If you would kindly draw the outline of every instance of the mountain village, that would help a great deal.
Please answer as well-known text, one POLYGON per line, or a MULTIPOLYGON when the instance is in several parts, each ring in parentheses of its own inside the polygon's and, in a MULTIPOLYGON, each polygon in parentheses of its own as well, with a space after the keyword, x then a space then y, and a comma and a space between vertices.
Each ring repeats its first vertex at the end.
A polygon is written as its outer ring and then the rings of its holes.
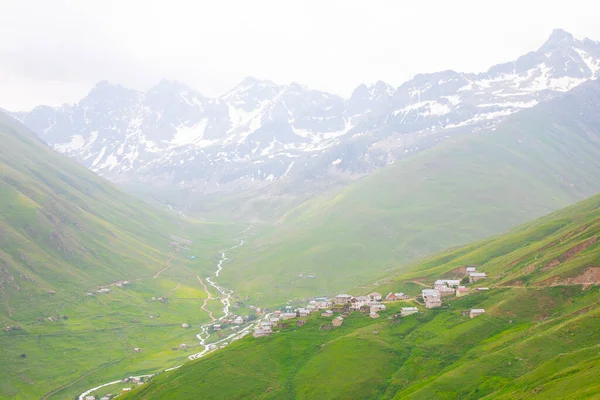
MULTIPOLYGON (((469 294, 469 288, 461 283, 475 283, 488 277, 486 273, 477 271, 477 267, 465 267, 465 276, 462 280, 454 279, 439 279, 434 282, 433 288, 422 289, 420 297, 412 298, 407 294, 390 292, 385 297, 380 293, 374 292, 361 296, 354 296, 347 294, 339 294, 332 298, 318 297, 311 300, 306 306, 294 309, 290 306, 286 306, 284 310, 277 310, 254 328, 254 338, 269 336, 274 333, 274 328, 287 328, 295 321, 295 326, 300 327, 307 323, 304 318, 312 314, 321 313, 321 317, 327 320, 331 319, 329 323, 321 325, 320 330, 329 330, 342 326, 346 317, 353 312, 359 312, 373 319, 380 318, 380 312, 387 310, 386 303, 404 300, 413 302, 428 309, 443 307, 442 299, 459 298, 469 294)), ((393 317, 406 317, 420 312, 417 306, 402 307, 399 314, 395 314, 393 317)), ((471 309, 462 311, 461 314, 474 318, 485 313, 485 309, 471 309)), ((488 287, 476 287, 475 291, 488 291, 488 287)))

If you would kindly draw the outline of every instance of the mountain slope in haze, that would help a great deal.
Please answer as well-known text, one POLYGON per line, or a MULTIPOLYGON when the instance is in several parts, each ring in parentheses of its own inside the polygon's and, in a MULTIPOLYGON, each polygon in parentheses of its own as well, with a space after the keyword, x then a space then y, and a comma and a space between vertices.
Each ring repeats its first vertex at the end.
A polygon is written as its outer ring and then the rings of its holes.
POLYGON ((130 399, 207 398, 314 399, 364 398, 393 399, 591 399, 600 396, 600 385, 597 379, 600 368, 598 321, 600 310, 600 196, 594 196, 575 205, 520 227, 506 234, 460 248, 421 262, 408 270, 376 287, 372 285, 357 290, 356 295, 373 291, 401 290, 413 284, 415 295, 441 277, 459 279, 465 277, 465 265, 475 265, 490 276, 485 280, 469 286, 470 294, 461 298, 445 297, 441 309, 425 309, 419 306, 419 314, 402 318, 392 316, 403 306, 415 306, 414 301, 388 303, 378 320, 356 312, 346 317, 342 326, 331 330, 320 330, 332 319, 313 314, 304 326, 283 328, 278 333, 262 338, 246 338, 204 358, 187 364, 175 371, 163 374, 123 398, 130 399), (461 310, 484 308, 486 313, 473 319, 462 315, 461 310), (489 287, 488 291, 476 291, 481 286, 489 287))
POLYGON ((77 104, 54 108, 39 106, 26 115, 14 115, 53 147, 107 178, 119 182, 150 184, 199 191, 195 194, 268 187, 276 180, 295 182, 334 180, 347 181, 431 147, 447 138, 494 125, 505 117, 554 97, 598 76, 600 69, 600 43, 588 39, 578 40, 565 31, 555 30, 541 47, 511 62, 494 66, 480 74, 446 71, 418 75, 396 88, 383 82, 359 86, 348 99, 307 88, 297 84, 279 85, 270 81, 247 78, 229 92, 216 99, 208 98, 180 83, 163 81, 144 93, 101 81, 77 104))
POLYGON ((163 353, 168 349, 195 337, 190 331, 182 340, 181 320, 193 324, 209 320, 208 314, 199 311, 197 302, 208 295, 195 277, 212 266, 211 258, 224 245, 219 239, 230 235, 229 228, 213 224, 195 224, 154 208, 122 192, 84 167, 54 151, 23 126, 5 115, 0 116, 0 275, 0 398, 38 398, 51 394, 57 398, 68 398, 99 381, 119 377, 126 372, 160 367, 186 358, 185 354, 163 353), (179 255, 188 251, 197 255, 198 262, 194 263, 179 255), (167 295, 170 299, 168 304, 150 299, 167 295), (133 347, 143 347, 148 354, 134 353, 133 347), (158 322, 148 318, 160 315, 158 322))
POLYGON ((516 225, 587 197, 600 191, 600 83, 591 81, 554 100, 518 114, 493 129, 451 140, 432 149, 379 171, 353 184, 335 195, 324 195, 308 201, 288 214, 277 227, 257 238, 237 254, 234 263, 222 277, 244 294, 260 295, 271 300, 321 293, 331 294, 379 275, 409 261, 430 255, 440 250, 504 231, 516 225), (316 275, 315 279, 297 278, 300 274, 316 275))

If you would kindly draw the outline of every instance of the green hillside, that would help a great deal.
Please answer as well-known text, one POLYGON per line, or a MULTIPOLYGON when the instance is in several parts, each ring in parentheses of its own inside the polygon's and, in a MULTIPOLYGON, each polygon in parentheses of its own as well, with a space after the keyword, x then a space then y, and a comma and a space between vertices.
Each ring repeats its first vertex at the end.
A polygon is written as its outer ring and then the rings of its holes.
MULTIPOLYGON (((486 280, 470 285, 470 295, 446 298, 440 309, 421 309, 419 314, 401 318, 392 317, 400 307, 413 302, 388 303, 388 310, 375 320, 355 312, 346 317, 343 327, 320 331, 320 326, 331 321, 314 314, 304 326, 286 328, 266 338, 246 338, 204 358, 187 364, 178 370, 160 375, 123 399, 217 399, 221 398, 298 399, 590 399, 600 397, 600 337, 598 321, 600 317, 600 207, 600 195, 515 229, 507 234, 441 254, 416 265, 379 285, 378 291, 429 286, 438 277, 464 277, 464 266, 473 265, 490 276, 486 280), (473 319, 460 313, 473 308, 484 308, 486 313, 473 319), (476 291, 479 286, 489 287, 489 291, 476 291)), ((373 290, 371 286, 361 289, 366 293, 373 290)))
POLYGON ((196 276, 204 277, 214 269, 214 257, 223 246, 232 244, 237 228, 223 225, 189 222, 175 215, 155 209, 117 189, 91 172, 52 150, 21 125, 0 113, 0 328, 0 398, 39 398, 52 392, 55 398, 69 398, 98 383, 136 371, 158 370, 186 359, 186 354, 170 350, 185 342, 195 343, 195 332, 182 330, 183 321, 193 326, 210 319, 198 306, 207 295, 196 276), (152 301, 165 295, 169 301, 152 301), (103 287, 111 292, 98 293, 103 287), (134 353, 135 346, 143 350, 134 353))
POLYGON ((453 138, 432 148, 381 170, 351 185, 334 195, 323 195, 316 197, 293 210, 277 225, 259 235, 237 254, 233 267, 222 277, 242 294, 261 296, 268 303, 320 293, 332 294, 394 270, 400 265, 429 256, 443 249, 463 244, 505 231, 517 225, 579 201, 600 191, 600 93, 600 82, 594 81, 579 87, 560 98, 515 115, 493 129, 453 138))

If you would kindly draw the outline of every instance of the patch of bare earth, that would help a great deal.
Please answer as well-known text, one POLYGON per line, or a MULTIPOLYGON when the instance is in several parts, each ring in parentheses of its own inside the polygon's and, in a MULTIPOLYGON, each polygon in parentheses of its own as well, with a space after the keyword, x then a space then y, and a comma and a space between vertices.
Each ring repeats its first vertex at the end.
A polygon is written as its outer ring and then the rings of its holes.
POLYGON ((466 270, 467 266, 462 266, 449 271, 441 275, 442 280, 443 279, 462 279, 466 274, 466 270))
POLYGON ((595 236, 571 248, 556 258, 550 261, 546 266, 542 268, 543 271, 547 271, 555 267, 561 263, 566 261, 573 257, 577 254, 584 250, 592 245, 597 242, 598 237, 595 236))
POLYGON ((531 257, 543 251, 556 246, 573 237, 582 233, 588 229, 594 223, 590 223, 582 226, 574 230, 569 232, 562 236, 557 240, 549 243, 535 250, 512 262, 509 266, 514 266, 531 257))
POLYGON ((585 269, 583 273, 577 276, 573 277, 564 278, 559 276, 553 277, 539 283, 540 286, 553 286, 576 285, 583 285, 584 289, 589 287, 593 285, 600 285, 600 266, 593 266, 585 269))

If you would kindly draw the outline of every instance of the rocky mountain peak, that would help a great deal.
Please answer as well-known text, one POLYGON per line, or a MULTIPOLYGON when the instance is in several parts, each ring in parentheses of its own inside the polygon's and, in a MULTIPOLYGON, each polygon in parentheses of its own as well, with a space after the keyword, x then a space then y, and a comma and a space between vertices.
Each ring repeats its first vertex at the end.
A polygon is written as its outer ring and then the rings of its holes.
POLYGON ((565 31, 561 29, 555 29, 551 34, 545 43, 540 47, 539 51, 547 51, 555 49, 561 46, 572 46, 575 44, 576 40, 571 33, 565 31))

